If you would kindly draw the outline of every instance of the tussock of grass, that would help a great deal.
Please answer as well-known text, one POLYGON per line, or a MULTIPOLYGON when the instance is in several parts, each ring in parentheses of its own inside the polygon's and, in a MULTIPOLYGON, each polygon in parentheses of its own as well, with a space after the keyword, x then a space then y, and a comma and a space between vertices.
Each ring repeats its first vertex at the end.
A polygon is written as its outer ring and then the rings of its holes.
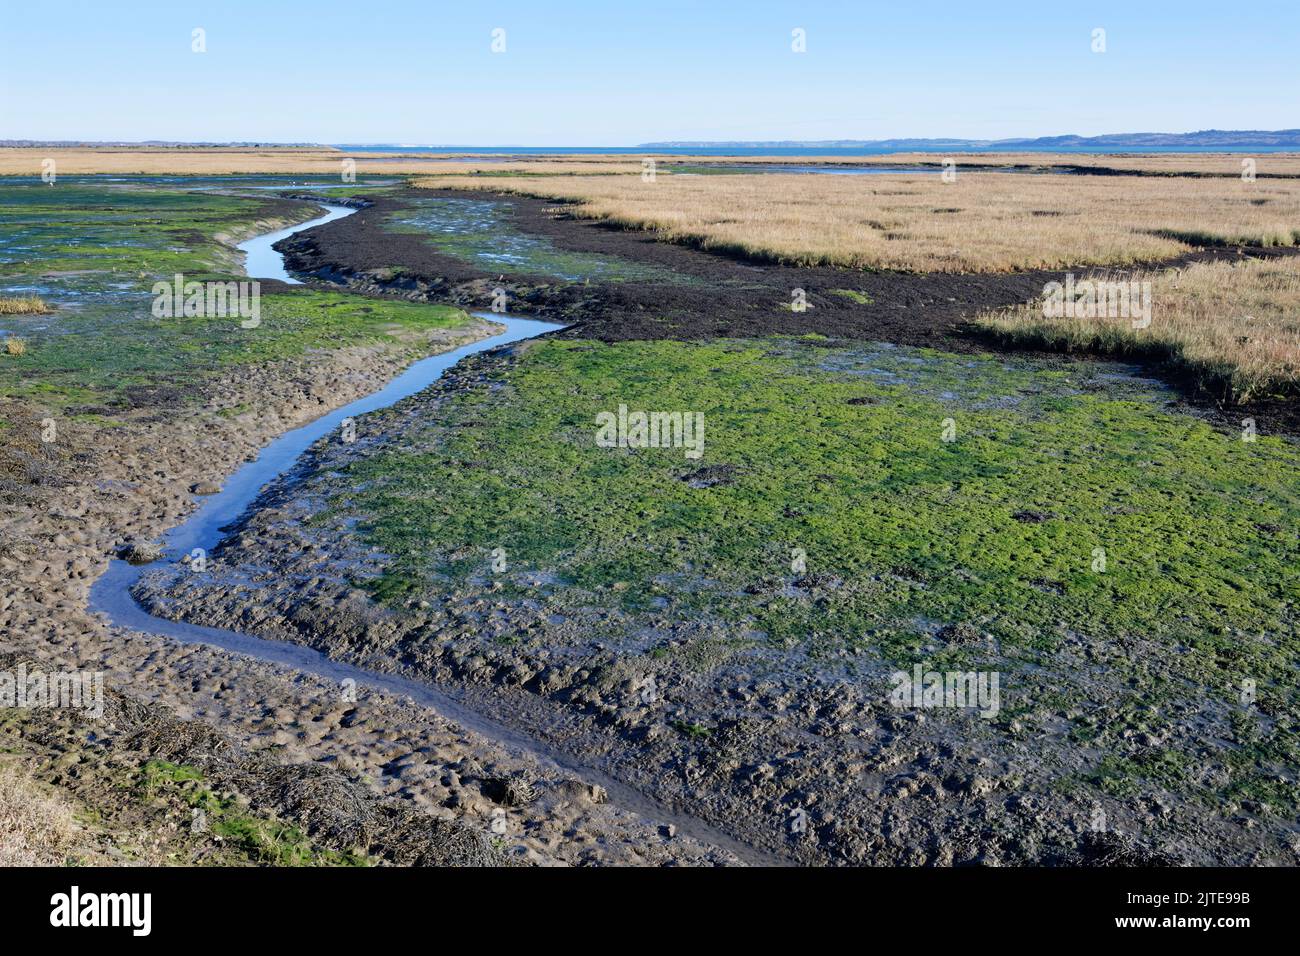
POLYGON ((22 296, 18 297, 0 296, 0 314, 48 314, 54 311, 42 299, 36 296, 22 296))
POLYGON ((78 843, 78 829, 70 806, 10 765, 0 763, 0 849, 0 866, 56 866, 65 864, 78 843))
POLYGON ((26 342, 20 338, 10 336, 5 339, 5 353, 11 356, 22 356, 26 351, 26 342))
POLYGON ((1269 261, 1247 260, 1236 263, 1199 263, 1178 271, 1169 270, 1137 277, 1152 282, 1153 304, 1151 326, 1138 330, 1128 318, 1047 318, 1037 303, 982 316, 977 324, 1004 341, 1023 346, 1121 356, 1155 357, 1180 366, 1200 381, 1202 387, 1231 402, 1243 402, 1267 393, 1300 394, 1300 260, 1293 257, 1269 261))
POLYGON ((427 186, 506 191, 572 202, 577 215, 655 232, 664 239, 791 265, 931 272, 993 272, 1076 266, 1134 266, 1171 258, 1199 244, 1294 245, 1300 240, 1300 182, 1285 179, 1244 183, 1238 179, 1117 176, 1035 176, 963 172, 949 184, 936 175, 817 176, 773 174, 687 177, 659 176, 652 183, 633 176, 515 177, 440 177, 416 182, 427 186))

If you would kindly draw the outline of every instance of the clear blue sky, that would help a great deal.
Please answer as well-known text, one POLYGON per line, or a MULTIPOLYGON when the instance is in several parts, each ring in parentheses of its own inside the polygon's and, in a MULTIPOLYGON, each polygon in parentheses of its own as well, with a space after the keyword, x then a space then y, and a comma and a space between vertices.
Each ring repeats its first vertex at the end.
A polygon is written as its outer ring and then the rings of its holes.
POLYGON ((903 0, 892 2, 679 2, 675 0, 531 3, 398 0, 371 3, 285 0, 104 0, 51 3, 4 0, 0 21, 0 138, 127 140, 378 142, 495 145, 626 145, 664 139, 809 139, 950 136, 977 138, 1080 133, 1300 127, 1300 0, 1248 2, 951 2, 903 0), (807 30, 807 53, 791 53, 791 29, 807 30), (191 53, 191 30, 206 30, 207 53, 191 53), (491 30, 505 29, 506 52, 491 53, 491 30), (1106 29, 1107 52, 1091 52, 1091 32, 1106 29))

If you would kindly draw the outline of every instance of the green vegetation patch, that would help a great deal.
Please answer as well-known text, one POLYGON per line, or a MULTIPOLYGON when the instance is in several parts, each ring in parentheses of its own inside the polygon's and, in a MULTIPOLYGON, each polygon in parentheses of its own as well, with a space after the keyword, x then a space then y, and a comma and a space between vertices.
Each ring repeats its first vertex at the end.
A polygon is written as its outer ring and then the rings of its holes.
POLYGON ((312 350, 327 350, 362 344, 386 343, 398 347, 413 347, 421 341, 421 333, 467 324, 468 315, 452 307, 372 299, 339 293, 304 290, 262 295, 259 327, 245 330, 237 317, 155 317, 150 310, 152 297, 146 292, 116 306, 109 312, 90 315, 84 310, 68 318, 65 327, 47 332, 28 331, 22 356, 0 355, 0 386, 7 395, 40 399, 48 406, 77 402, 112 402, 116 392, 129 387, 164 384, 174 387, 196 386, 221 367, 296 358, 312 350))
POLYGON ((299 828, 249 812, 235 797, 214 793, 199 770, 189 766, 154 760, 141 767, 139 785, 145 797, 154 800, 180 800, 193 811, 192 828, 196 833, 207 833, 224 844, 222 851, 231 858, 227 862, 246 862, 275 866, 364 866, 369 864, 364 854, 352 852, 342 853, 317 847, 299 828))
POLYGON ((301 289, 260 296, 261 322, 254 328, 243 328, 238 317, 154 316, 152 286, 179 273, 188 281, 247 279, 232 271, 233 251, 216 236, 247 233, 251 224, 282 208, 265 200, 182 189, 202 181, 119 182, 103 177, 54 185, 0 183, 0 295, 17 299, 38 296, 57 310, 52 314, 0 315, 0 343, 21 343, 0 348, 0 395, 39 400, 47 408, 79 403, 112 404, 124 388, 164 386, 184 391, 225 366, 294 358, 312 350, 378 342, 418 346, 421 333, 469 322, 467 315, 452 308, 301 289))
MULTIPOLYGON (((540 603, 544 612, 601 623, 567 631, 568 638, 706 673, 735 660, 788 672, 836 666, 869 680, 922 659, 938 670, 994 667, 1005 675, 999 732, 1034 737, 1061 732, 1065 744, 1091 751, 1080 783, 1116 798, 1148 788, 1197 788, 1207 800, 1297 808, 1297 789, 1285 769, 1300 760, 1296 715, 1297 604, 1300 598, 1300 448, 1279 438, 1243 439, 1170 407, 1171 392, 1114 364, 951 354, 882 345, 777 339, 680 343, 547 340, 531 344, 514 362, 488 365, 489 381, 449 395, 393 442, 345 467, 328 518, 355 517, 362 541, 384 554, 383 574, 364 583, 392 607, 457 593, 540 603), (599 447, 597 414, 633 410, 699 412, 705 422, 703 455, 692 460, 682 448, 599 447), (663 643, 665 621, 708 627, 705 639, 663 643), (1204 727, 1225 746, 1212 772, 1206 768, 1204 727), (493 550, 508 556, 510 574, 492 574, 493 550), (1250 711, 1262 714, 1258 732, 1236 727, 1250 711), (1257 704, 1237 699, 1248 684, 1257 704)), ((529 633, 509 638, 551 648, 554 635, 529 633)))
POLYGON ((1292 629, 1300 582, 1298 450, 1277 439, 1246 442, 1163 407, 1167 393, 1100 363, 1054 365, 878 346, 827 347, 791 341, 701 343, 549 341, 531 347, 500 389, 473 389, 443 406, 438 418, 396 446, 352 466, 353 502, 369 540, 392 556, 385 585, 397 596, 436 578, 480 573, 492 548, 503 547, 515 562, 555 575, 566 587, 594 593, 617 586, 625 604, 666 596, 680 609, 744 623, 772 641, 910 646, 945 623, 969 621, 1001 641, 1027 647, 1051 647, 1063 633, 1138 635, 1184 648, 1187 668, 1205 677, 1249 664, 1256 679, 1290 679, 1291 648, 1274 638, 1280 625, 1292 629), (596 414, 628 409, 699 412, 705 421, 703 457, 693 461, 679 448, 597 448, 596 414), (807 571, 791 570, 800 551, 807 571))

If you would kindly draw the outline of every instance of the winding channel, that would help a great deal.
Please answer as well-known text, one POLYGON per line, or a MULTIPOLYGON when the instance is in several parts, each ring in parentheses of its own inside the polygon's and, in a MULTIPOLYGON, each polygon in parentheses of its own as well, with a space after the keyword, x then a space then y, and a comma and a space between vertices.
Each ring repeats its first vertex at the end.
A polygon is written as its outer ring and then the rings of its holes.
MULTIPOLYGON (((311 648, 232 631, 152 616, 137 603, 130 591, 150 564, 134 565, 117 558, 90 589, 89 611, 103 613, 114 626, 168 637, 186 643, 207 645, 338 683, 351 678, 359 687, 404 697, 490 739, 517 755, 527 754, 604 786, 612 802, 651 821, 673 823, 681 832, 729 851, 746 863, 783 863, 694 817, 679 814, 598 768, 576 761, 559 750, 474 712, 448 693, 417 681, 338 662, 311 648)), ((416 362, 382 388, 280 436, 230 476, 220 493, 204 498, 197 510, 163 537, 163 556, 154 564, 173 560, 197 547, 211 552, 222 539, 222 530, 246 511, 267 484, 291 469, 310 445, 339 428, 343 420, 388 406, 429 386, 462 358, 557 330, 561 325, 494 313, 477 313, 482 318, 506 326, 505 332, 416 362)), ((297 226, 256 237, 240 244, 249 276, 302 284, 285 269, 283 257, 270 247, 292 234, 347 216, 357 209, 320 202, 329 212, 297 226)))

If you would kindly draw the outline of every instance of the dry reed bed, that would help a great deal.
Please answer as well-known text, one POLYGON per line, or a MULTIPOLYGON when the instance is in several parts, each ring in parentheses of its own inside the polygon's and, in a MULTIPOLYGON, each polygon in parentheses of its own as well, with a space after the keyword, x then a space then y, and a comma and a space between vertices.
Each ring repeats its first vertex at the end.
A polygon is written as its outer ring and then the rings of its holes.
POLYGON ((456 175, 515 174, 544 176, 567 175, 585 175, 640 174, 644 168, 641 158, 624 156, 599 160, 535 159, 508 160, 476 159, 428 161, 419 171, 425 175, 456 175))
POLYGON ((320 148, 155 148, 133 147, 58 148, 0 147, 0 175, 40 176, 44 159, 54 159, 56 175, 107 174, 178 174, 215 175, 261 173, 313 173, 338 174, 344 154, 335 150, 320 148))
POLYGON ((783 175, 779 174, 687 177, 591 176, 543 178, 447 177, 414 180, 415 185, 513 192, 572 202, 576 215, 654 231, 666 240, 694 243, 710 249, 792 264, 920 272, 993 272, 1073 266, 1131 266, 1171 258, 1198 244, 1293 245, 1300 239, 1300 182, 1136 177, 1055 177, 961 172, 952 183, 935 174, 852 176, 783 175))
POLYGON ((1021 153, 924 153, 908 152, 863 156, 752 156, 730 157, 706 156, 658 156, 664 162, 700 165, 744 166, 749 164, 818 165, 865 167, 941 166, 946 159, 952 159, 959 171, 993 167, 1025 167, 1044 170, 1062 167, 1166 175, 1218 176, 1240 179, 1243 159, 1253 159, 1257 176, 1300 177, 1300 153, 1236 153, 1094 154, 1029 152, 1021 153))
POLYGON ((1300 395, 1300 257, 1203 263, 1126 278, 1151 281, 1152 305, 1150 326, 1138 329, 1132 319, 1116 317, 1045 317, 1041 304, 1037 303, 982 316, 977 323, 1002 341, 1021 346, 1125 356, 1155 357, 1176 364, 1199 381, 1200 386, 1228 402, 1241 402, 1269 394, 1300 395))

